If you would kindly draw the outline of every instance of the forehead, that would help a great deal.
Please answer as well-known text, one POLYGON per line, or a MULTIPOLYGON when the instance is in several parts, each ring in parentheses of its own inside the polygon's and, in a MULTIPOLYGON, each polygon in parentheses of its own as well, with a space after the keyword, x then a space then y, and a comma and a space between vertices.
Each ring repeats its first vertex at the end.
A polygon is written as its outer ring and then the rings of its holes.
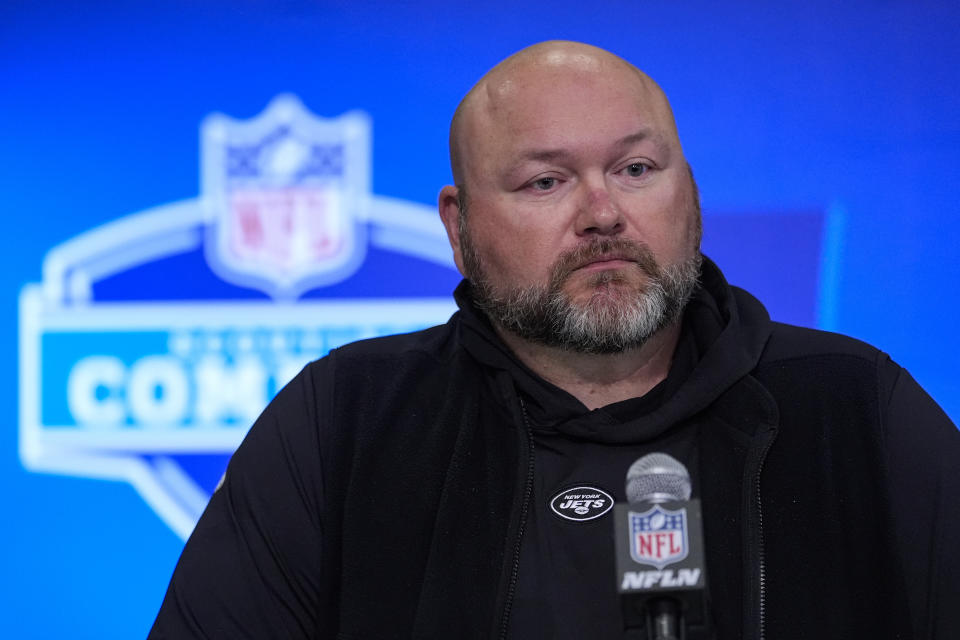
MULTIPOLYGON (((571 63, 567 59, 562 65, 549 60, 528 62, 490 75, 474 92, 463 132, 465 160, 468 165, 484 165, 499 156, 512 154, 532 147, 563 148, 589 147, 619 141, 636 133, 661 145, 678 144, 675 127, 668 103, 655 83, 637 70, 618 59, 610 61, 587 58, 571 63)), ((485 166, 473 166, 477 170, 487 170, 485 166)))

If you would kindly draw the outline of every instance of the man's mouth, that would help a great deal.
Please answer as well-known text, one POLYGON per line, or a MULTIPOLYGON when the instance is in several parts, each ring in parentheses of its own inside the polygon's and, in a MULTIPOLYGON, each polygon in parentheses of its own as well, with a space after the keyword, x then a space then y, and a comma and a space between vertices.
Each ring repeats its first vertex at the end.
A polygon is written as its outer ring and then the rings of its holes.
POLYGON ((576 272, 598 276, 602 274, 612 275, 617 274, 623 275, 637 268, 649 277, 656 277, 659 271, 658 266, 649 249, 641 243, 629 242, 623 239, 597 241, 594 245, 583 246, 576 250, 566 253, 556 264, 550 281, 558 285, 576 272))
POLYGON ((622 268, 635 264, 635 260, 631 257, 621 254, 606 254, 608 255, 597 256, 586 259, 575 270, 591 271, 607 269, 622 268))

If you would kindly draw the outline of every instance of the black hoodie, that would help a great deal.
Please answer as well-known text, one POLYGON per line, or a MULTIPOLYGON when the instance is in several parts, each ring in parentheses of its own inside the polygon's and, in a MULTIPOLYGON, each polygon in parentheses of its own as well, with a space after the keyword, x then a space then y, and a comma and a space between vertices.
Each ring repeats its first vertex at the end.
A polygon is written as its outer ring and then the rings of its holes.
POLYGON ((705 261, 701 287, 684 315, 684 331, 669 377, 648 395, 592 411, 523 367, 501 343, 462 285, 457 295, 461 309, 446 325, 418 333, 354 343, 308 366, 266 409, 232 459, 226 477, 186 545, 150 637, 159 638, 450 638, 625 637, 615 604, 609 522, 568 523, 550 520, 547 503, 555 491, 583 481, 621 498, 625 468, 640 454, 654 450, 670 453, 688 465, 703 508, 712 628, 717 638, 960 638, 960 511, 952 506, 960 492, 960 433, 907 373, 874 348, 849 338, 773 323, 757 300, 727 284, 715 266, 705 261))

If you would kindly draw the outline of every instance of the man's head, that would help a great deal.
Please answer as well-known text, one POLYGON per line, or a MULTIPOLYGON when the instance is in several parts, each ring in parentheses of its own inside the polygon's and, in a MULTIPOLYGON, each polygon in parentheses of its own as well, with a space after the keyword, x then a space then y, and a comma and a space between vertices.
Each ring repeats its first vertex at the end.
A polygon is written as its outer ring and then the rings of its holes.
POLYGON ((451 161, 456 187, 446 186, 440 193, 440 210, 460 271, 473 283, 478 303, 499 327, 530 341, 588 353, 609 353, 642 345, 650 336, 677 317, 694 286, 699 268, 700 213, 696 187, 682 151, 669 105, 658 85, 632 65, 605 51, 580 43, 549 42, 531 46, 503 61, 484 76, 462 101, 451 124, 451 161))

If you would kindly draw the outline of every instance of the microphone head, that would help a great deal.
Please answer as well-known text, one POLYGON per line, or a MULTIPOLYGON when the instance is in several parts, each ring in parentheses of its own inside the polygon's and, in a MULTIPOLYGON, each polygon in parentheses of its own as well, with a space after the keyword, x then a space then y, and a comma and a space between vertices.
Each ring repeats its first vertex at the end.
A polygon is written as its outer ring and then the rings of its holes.
POLYGON ((692 489, 689 473, 684 465, 674 458, 664 453, 655 452, 644 456, 634 462, 629 468, 626 478, 626 496, 629 503, 643 502, 650 503, 660 503, 668 501, 689 501, 692 489))

